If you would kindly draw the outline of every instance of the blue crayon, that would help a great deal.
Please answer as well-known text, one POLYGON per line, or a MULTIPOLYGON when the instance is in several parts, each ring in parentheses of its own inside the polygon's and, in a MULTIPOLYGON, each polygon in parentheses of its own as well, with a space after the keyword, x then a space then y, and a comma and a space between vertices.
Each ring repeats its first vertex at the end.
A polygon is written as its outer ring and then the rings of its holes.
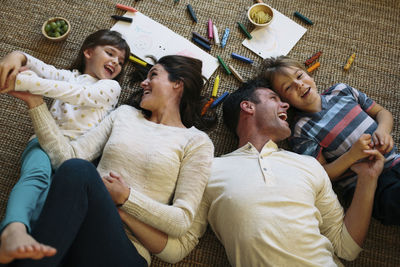
POLYGON ((300 13, 296 11, 295 13, 294 11, 294 16, 295 16, 301 19, 308 24, 313 25, 313 22, 308 18, 300 13))
POLYGON ((198 44, 204 48, 205 49, 209 51, 211 50, 211 46, 207 44, 203 41, 195 37, 192 37, 192 41, 196 42, 198 44))
POLYGON ((215 100, 214 101, 210 106, 210 108, 214 108, 216 107, 223 102, 223 101, 229 94, 228 92, 224 92, 222 95, 215 100))
POLYGON ((189 4, 188 3, 187 8, 188 10, 193 20, 193 21, 197 23, 197 18, 195 13, 191 5, 189 4))
POLYGON ((224 33, 223 36, 222 40, 221 41, 221 46, 223 49, 226 44, 230 31, 230 29, 228 28, 226 28, 224 33))
POLYGON ((246 57, 239 55, 235 53, 233 53, 231 54, 232 58, 240 60, 247 63, 252 64, 253 62, 254 61, 246 57))

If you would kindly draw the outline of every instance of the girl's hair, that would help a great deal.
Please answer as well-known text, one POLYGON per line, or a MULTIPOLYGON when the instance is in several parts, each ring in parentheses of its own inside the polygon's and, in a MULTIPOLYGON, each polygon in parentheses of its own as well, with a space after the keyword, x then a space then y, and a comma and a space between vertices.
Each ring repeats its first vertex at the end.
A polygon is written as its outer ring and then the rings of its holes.
POLYGON ((301 69, 305 71, 306 71, 305 67, 298 61, 289 57, 285 56, 279 56, 277 57, 273 57, 265 59, 262 64, 260 74, 259 72, 258 77, 264 79, 268 80, 271 84, 272 85, 277 74, 288 75, 286 68, 293 68, 293 67, 301 69))
MULTIPOLYGON (((103 29, 95 32, 89 35, 84 41, 81 47, 78 55, 76 59, 71 66, 70 69, 76 69, 82 73, 84 72, 85 68, 85 59, 84 52, 86 49, 93 48, 99 46, 111 45, 121 50, 125 50, 124 67, 129 58, 130 52, 129 46, 125 40, 119 32, 113 31, 107 29, 103 29)), ((123 67, 119 75, 114 78, 115 80, 119 80, 123 73, 123 67)))
MULTIPOLYGON (((201 117, 201 110, 203 106, 207 101, 207 98, 201 96, 204 81, 202 74, 202 61, 189 57, 177 55, 168 55, 170 56, 165 56, 159 59, 156 63, 162 65, 168 74, 168 78, 170 82, 183 81, 183 93, 180 102, 180 114, 182 122, 187 128, 194 126, 199 129, 204 130, 208 130, 212 128, 216 125, 217 121, 216 112, 209 112, 201 117)), ((142 110, 145 116, 149 117, 152 113, 139 107, 140 101, 136 93, 131 100, 131 104, 135 107, 142 110)))

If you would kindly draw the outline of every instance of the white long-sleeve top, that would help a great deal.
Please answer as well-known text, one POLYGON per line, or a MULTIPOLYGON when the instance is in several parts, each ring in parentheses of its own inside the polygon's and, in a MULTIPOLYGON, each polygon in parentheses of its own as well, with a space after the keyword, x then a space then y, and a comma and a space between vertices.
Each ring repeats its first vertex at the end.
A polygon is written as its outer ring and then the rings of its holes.
POLYGON ((250 143, 228 154, 214 160, 211 175, 198 213, 192 226, 185 236, 178 238, 169 237, 166 248, 157 256, 168 262, 177 262, 187 255, 198 243, 198 238, 204 234, 208 221, 218 238, 224 246, 230 263, 235 266, 342 266, 337 256, 351 261, 357 257, 361 249, 349 234, 343 220, 344 212, 333 190, 328 176, 316 159, 279 149, 274 142, 269 141, 260 152, 250 143))
POLYGON ((73 71, 58 69, 39 60, 25 53, 27 60, 26 66, 30 69, 17 75, 15 86, 15 91, 25 91, 30 93, 44 96, 55 99, 50 110, 53 116, 64 135, 72 139, 76 138, 97 125, 109 112, 115 108, 121 91, 121 87, 117 81, 108 79, 98 80, 98 79, 86 74, 81 75, 78 70, 73 71))
MULTIPOLYGON (((118 172, 131 187, 129 199, 123 206, 124 210, 138 219, 172 236, 181 236, 190 228, 199 205, 210 174, 214 150, 213 144, 207 135, 194 127, 187 129, 157 124, 147 120, 140 111, 130 106, 123 105, 112 112, 95 128, 79 138, 71 142, 62 135, 47 109, 45 104, 30 110, 33 125, 41 146, 48 154, 55 168, 67 159, 76 157, 91 160, 103 154, 97 168, 101 176, 108 175, 110 171, 118 172)), ((135 238, 130 231, 126 229, 127 234, 142 256, 150 263, 150 254, 135 238)))

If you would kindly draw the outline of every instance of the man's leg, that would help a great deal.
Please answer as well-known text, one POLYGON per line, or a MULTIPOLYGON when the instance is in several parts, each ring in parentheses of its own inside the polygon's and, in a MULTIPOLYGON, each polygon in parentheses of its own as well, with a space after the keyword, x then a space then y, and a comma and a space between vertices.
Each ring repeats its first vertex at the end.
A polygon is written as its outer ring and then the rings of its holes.
POLYGON ((10 261, 17 257, 23 257, 31 255, 42 248, 40 244, 30 236, 31 226, 39 216, 45 201, 51 181, 51 164, 48 156, 41 148, 37 140, 33 139, 28 144, 22 155, 21 177, 12 190, 10 194, 4 219, 0 226, 1 237, 0 254, 0 263, 5 263, 10 261))
POLYGON ((15 261, 13 266, 57 266, 62 263, 68 266, 147 266, 146 262, 139 254, 136 249, 127 237, 124 230, 123 225, 116 208, 95 167, 89 162, 78 159, 73 159, 65 162, 56 172, 42 213, 32 231, 32 236, 42 243, 56 248, 58 253, 54 256, 37 260, 23 260, 15 261))

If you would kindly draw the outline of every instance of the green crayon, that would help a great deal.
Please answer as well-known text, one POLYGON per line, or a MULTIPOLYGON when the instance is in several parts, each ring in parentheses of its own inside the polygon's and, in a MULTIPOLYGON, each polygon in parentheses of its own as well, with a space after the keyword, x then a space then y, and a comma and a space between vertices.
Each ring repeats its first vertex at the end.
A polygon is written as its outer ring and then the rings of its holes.
POLYGON ((229 76, 231 73, 231 72, 228 67, 227 67, 225 63, 220 56, 217 56, 218 59, 220 63, 223 67, 229 76))
POLYGON ((237 22, 239 27, 242 31, 247 37, 248 39, 252 39, 252 36, 251 35, 244 26, 244 25, 239 22, 237 22))

